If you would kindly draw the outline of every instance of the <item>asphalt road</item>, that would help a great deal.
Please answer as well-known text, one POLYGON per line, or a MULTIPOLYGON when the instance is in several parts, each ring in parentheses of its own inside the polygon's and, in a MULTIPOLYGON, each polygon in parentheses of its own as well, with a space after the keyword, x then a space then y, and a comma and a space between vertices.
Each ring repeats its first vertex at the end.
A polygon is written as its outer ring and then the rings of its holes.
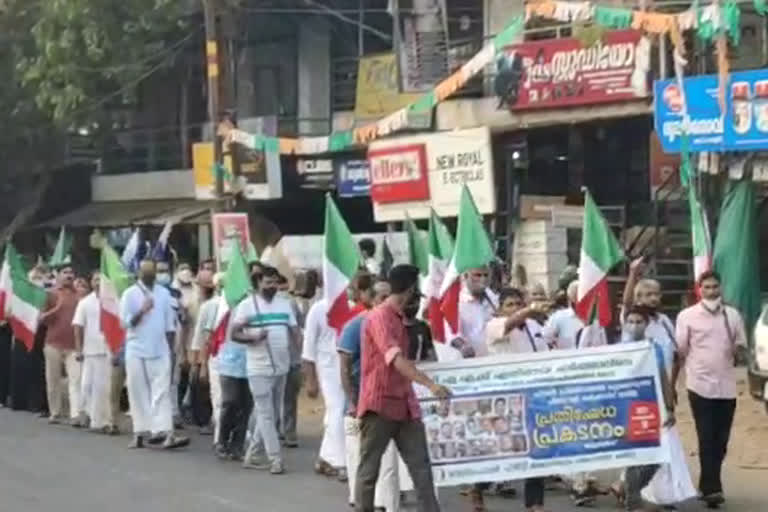
MULTIPOLYGON (((193 436, 193 444, 187 450, 171 453, 150 449, 132 451, 127 449, 128 436, 109 437, 78 431, 66 426, 49 426, 46 421, 31 414, 0 409, 0 512, 79 512, 95 510, 110 512, 213 512, 295 511, 318 512, 346 512, 346 487, 337 482, 315 476, 312 472, 312 463, 319 441, 316 436, 302 439, 302 447, 287 451, 286 475, 272 476, 262 472, 242 470, 236 463, 223 463, 214 458, 210 450, 210 437, 193 436)), ((445 511, 470 511, 469 503, 454 489, 442 489, 440 495, 445 511)), ((554 512, 574 511, 561 491, 548 492, 547 507, 554 512)), ((524 510, 520 499, 493 499, 489 501, 489 512, 524 510)), ((598 510, 615 510, 612 499, 606 498, 598 503, 598 510)), ((729 507, 740 512, 758 512, 751 507, 729 507)))

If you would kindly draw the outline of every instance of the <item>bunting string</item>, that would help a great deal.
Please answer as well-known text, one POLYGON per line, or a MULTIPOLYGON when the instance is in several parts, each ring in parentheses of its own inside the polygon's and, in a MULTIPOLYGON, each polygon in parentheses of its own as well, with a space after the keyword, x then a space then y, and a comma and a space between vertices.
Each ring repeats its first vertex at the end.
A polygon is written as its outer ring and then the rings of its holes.
MULTIPOLYGON (((700 9, 697 0, 689 10, 678 13, 665 13, 599 5, 588 2, 573 2, 546 0, 536 0, 526 3, 524 16, 515 17, 503 31, 498 34, 475 55, 452 74, 407 106, 377 121, 344 131, 337 131, 325 136, 314 137, 282 138, 250 134, 226 124, 219 127, 219 132, 224 138, 225 148, 234 143, 241 144, 251 149, 286 154, 319 154, 343 151, 366 145, 377 139, 407 129, 411 116, 426 113, 458 91, 471 79, 493 62, 497 54, 516 40, 529 20, 538 18, 568 23, 593 24, 606 29, 623 29, 632 28, 663 37, 669 36, 674 48, 675 56, 684 59, 686 52, 682 33, 694 30, 700 39, 716 46, 721 89, 720 94, 724 96, 724 84, 728 78, 727 55, 727 40, 738 46, 740 38, 740 9, 734 0, 728 0, 723 6, 716 2, 700 9)), ((768 14, 767 0, 753 0, 757 11, 762 14, 768 14)))

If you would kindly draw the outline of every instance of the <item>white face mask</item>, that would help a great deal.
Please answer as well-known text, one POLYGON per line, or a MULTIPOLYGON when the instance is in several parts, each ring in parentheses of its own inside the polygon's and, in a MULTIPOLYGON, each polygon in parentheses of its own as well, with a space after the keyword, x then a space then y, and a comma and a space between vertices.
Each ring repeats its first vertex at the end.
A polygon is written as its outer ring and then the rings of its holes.
POLYGON ((702 299, 701 302, 708 310, 713 311, 719 309, 722 303, 722 299, 723 298, 719 297, 715 299, 702 299))
POLYGON ((191 284, 193 277, 191 270, 187 269, 182 269, 184 270, 179 271, 177 276, 181 284, 186 285, 187 285, 191 284))

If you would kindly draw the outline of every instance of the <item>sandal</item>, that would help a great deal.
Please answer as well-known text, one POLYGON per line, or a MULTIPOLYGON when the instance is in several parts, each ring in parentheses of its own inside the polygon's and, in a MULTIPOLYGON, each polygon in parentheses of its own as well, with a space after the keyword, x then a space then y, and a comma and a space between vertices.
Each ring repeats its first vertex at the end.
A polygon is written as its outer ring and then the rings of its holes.
POLYGON ((624 508, 626 496, 624 487, 622 482, 616 482, 609 487, 609 491, 616 499, 618 508, 624 508))

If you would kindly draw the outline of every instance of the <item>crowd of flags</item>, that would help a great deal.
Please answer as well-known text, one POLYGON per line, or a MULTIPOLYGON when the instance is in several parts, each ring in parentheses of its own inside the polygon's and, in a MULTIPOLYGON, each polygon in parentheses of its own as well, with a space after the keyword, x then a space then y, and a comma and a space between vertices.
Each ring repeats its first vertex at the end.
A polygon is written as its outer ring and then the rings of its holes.
MULTIPOLYGON (((459 299, 463 274, 472 269, 486 266, 496 259, 492 243, 469 189, 462 188, 455 240, 443 221, 432 210, 426 238, 409 217, 404 223, 408 241, 409 262, 419 269, 423 297, 421 314, 429 323, 435 340, 444 343, 459 332, 459 299)), ((582 244, 579 268, 578 300, 575 309, 585 322, 608 326, 612 319, 607 280, 609 272, 624 259, 624 253, 590 194, 586 192, 582 244)), ((117 352, 123 344, 125 335, 120 319, 119 306, 120 296, 133 284, 140 260, 150 257, 156 261, 170 261, 173 255, 168 240, 174 224, 167 222, 153 247, 136 229, 120 255, 105 242, 101 250, 99 299, 101 304, 101 328, 112 351, 117 352)), ((322 271, 324 298, 328 305, 328 324, 338 331, 355 313, 348 300, 347 291, 361 265, 360 252, 347 224, 330 195, 326 199, 322 271)), ((47 301, 47 294, 44 288, 30 280, 22 260, 11 242, 6 244, 0 276, 0 320, 10 324, 16 337, 30 350, 33 346, 35 333, 47 301)), ((253 244, 234 251, 223 278, 212 344, 213 355, 225 340, 231 311, 249 293, 251 286, 248 264, 259 259, 253 244)), ((711 266, 711 245, 706 221, 695 194, 691 192, 690 200, 695 272, 696 277, 711 266)), ((70 263, 71 240, 63 227, 49 264, 56 268, 70 263)), ((390 252, 387 268, 391 267, 393 258, 390 252)))

